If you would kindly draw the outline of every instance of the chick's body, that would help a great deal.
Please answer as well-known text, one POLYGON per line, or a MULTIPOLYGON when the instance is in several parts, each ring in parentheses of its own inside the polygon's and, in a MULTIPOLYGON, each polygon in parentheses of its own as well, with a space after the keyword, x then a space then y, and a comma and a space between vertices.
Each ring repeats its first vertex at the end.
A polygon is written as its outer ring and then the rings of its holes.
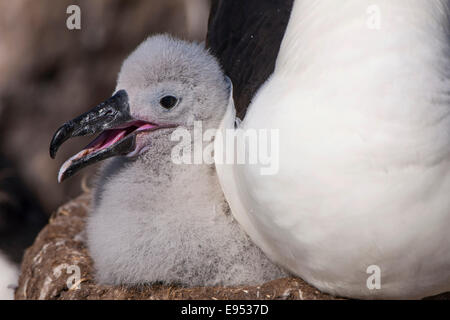
MULTIPOLYGON (((116 158, 107 162, 98 178, 94 205, 87 224, 88 247, 95 264, 98 282, 109 284, 136 284, 158 282, 179 284, 189 286, 256 284, 282 277, 285 273, 270 262, 260 249, 253 244, 233 219, 220 187, 214 164, 177 164, 172 159, 172 150, 179 142, 169 140, 174 128, 156 130, 141 138, 147 146, 146 151, 134 158, 116 158)), ((215 59, 200 46, 163 36, 148 38, 125 62, 118 80, 117 90, 124 89, 128 92, 131 112, 143 119, 175 123, 192 133, 194 121, 201 121, 204 130, 217 128, 230 102, 231 89, 215 59), (151 106, 152 101, 167 93, 177 96, 181 104, 169 112, 151 106)), ((192 134, 192 142, 199 138, 192 134)))

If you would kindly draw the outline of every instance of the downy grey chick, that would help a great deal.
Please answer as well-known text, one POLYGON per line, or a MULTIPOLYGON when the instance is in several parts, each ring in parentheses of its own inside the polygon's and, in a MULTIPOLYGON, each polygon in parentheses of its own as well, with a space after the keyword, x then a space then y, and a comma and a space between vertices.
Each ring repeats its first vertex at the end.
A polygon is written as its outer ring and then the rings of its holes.
POLYGON ((171 134, 180 127, 186 128, 193 136, 194 122, 201 121, 203 130, 218 128, 231 98, 231 83, 224 75, 216 59, 201 46, 161 35, 148 38, 125 60, 119 75, 115 95, 90 111, 66 123, 55 133, 50 150, 53 157, 61 144, 71 137, 102 132, 98 138, 62 166, 59 176, 60 181, 91 163, 118 155, 127 155, 108 160, 102 169, 95 190, 94 203, 87 222, 87 241, 89 250, 95 264, 97 280, 104 284, 137 284, 159 282, 195 286, 257 284, 285 276, 284 272, 268 260, 261 250, 254 245, 233 219, 223 195, 213 164, 175 164, 171 158, 172 149, 180 142, 171 140, 171 134))

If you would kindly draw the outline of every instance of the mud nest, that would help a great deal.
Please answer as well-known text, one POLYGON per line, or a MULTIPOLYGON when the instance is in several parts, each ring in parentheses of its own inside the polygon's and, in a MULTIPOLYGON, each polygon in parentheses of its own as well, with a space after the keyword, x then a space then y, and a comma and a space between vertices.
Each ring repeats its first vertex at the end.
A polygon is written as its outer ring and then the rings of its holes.
POLYGON ((153 285, 145 285, 138 287, 116 286, 107 286, 95 284, 93 264, 83 240, 86 215, 90 204, 90 195, 86 193, 60 207, 51 217, 48 224, 39 234, 34 243, 26 252, 23 259, 19 284, 15 295, 16 299, 171 299, 337 299, 331 296, 320 292, 300 279, 294 278, 280 279, 256 286, 222 287, 204 287, 186 288, 173 286, 153 285))

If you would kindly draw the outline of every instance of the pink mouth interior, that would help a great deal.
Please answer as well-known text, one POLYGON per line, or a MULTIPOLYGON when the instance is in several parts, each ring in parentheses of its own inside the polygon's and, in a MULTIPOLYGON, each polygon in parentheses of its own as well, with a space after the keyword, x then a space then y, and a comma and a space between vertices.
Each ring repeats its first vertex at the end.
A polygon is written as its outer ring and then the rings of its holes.
POLYGON ((137 132, 141 132, 150 131, 158 127, 157 125, 146 122, 140 121, 135 122, 131 123, 127 127, 107 130, 101 134, 93 141, 83 150, 85 155, 89 153, 96 152, 109 147, 113 145, 131 133, 137 132))
POLYGON ((158 128, 163 127, 158 125, 143 121, 136 121, 131 123, 130 123, 125 127, 107 130, 101 134, 93 141, 81 151, 66 161, 61 167, 58 176, 58 181, 61 182, 64 173, 70 166, 74 160, 80 159, 88 155, 99 151, 107 148, 115 144, 128 135, 132 133, 136 134, 149 131, 152 131, 158 128))

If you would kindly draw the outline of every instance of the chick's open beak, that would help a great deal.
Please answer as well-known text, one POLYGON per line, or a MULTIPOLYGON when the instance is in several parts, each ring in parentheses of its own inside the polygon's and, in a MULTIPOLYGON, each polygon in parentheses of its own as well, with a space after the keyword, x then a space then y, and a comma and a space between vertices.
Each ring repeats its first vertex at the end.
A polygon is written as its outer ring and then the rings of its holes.
POLYGON ((58 181, 61 182, 74 174, 83 168, 97 162, 114 156, 129 154, 135 150, 136 142, 136 135, 141 132, 155 130, 158 125, 145 121, 135 119, 131 116, 128 100, 128 96, 125 90, 120 90, 113 96, 104 102, 95 107, 91 110, 67 122, 56 131, 50 144, 50 156, 54 158, 59 148, 64 142, 73 137, 90 135, 101 134, 80 152, 72 157, 63 164, 59 172, 58 181))

